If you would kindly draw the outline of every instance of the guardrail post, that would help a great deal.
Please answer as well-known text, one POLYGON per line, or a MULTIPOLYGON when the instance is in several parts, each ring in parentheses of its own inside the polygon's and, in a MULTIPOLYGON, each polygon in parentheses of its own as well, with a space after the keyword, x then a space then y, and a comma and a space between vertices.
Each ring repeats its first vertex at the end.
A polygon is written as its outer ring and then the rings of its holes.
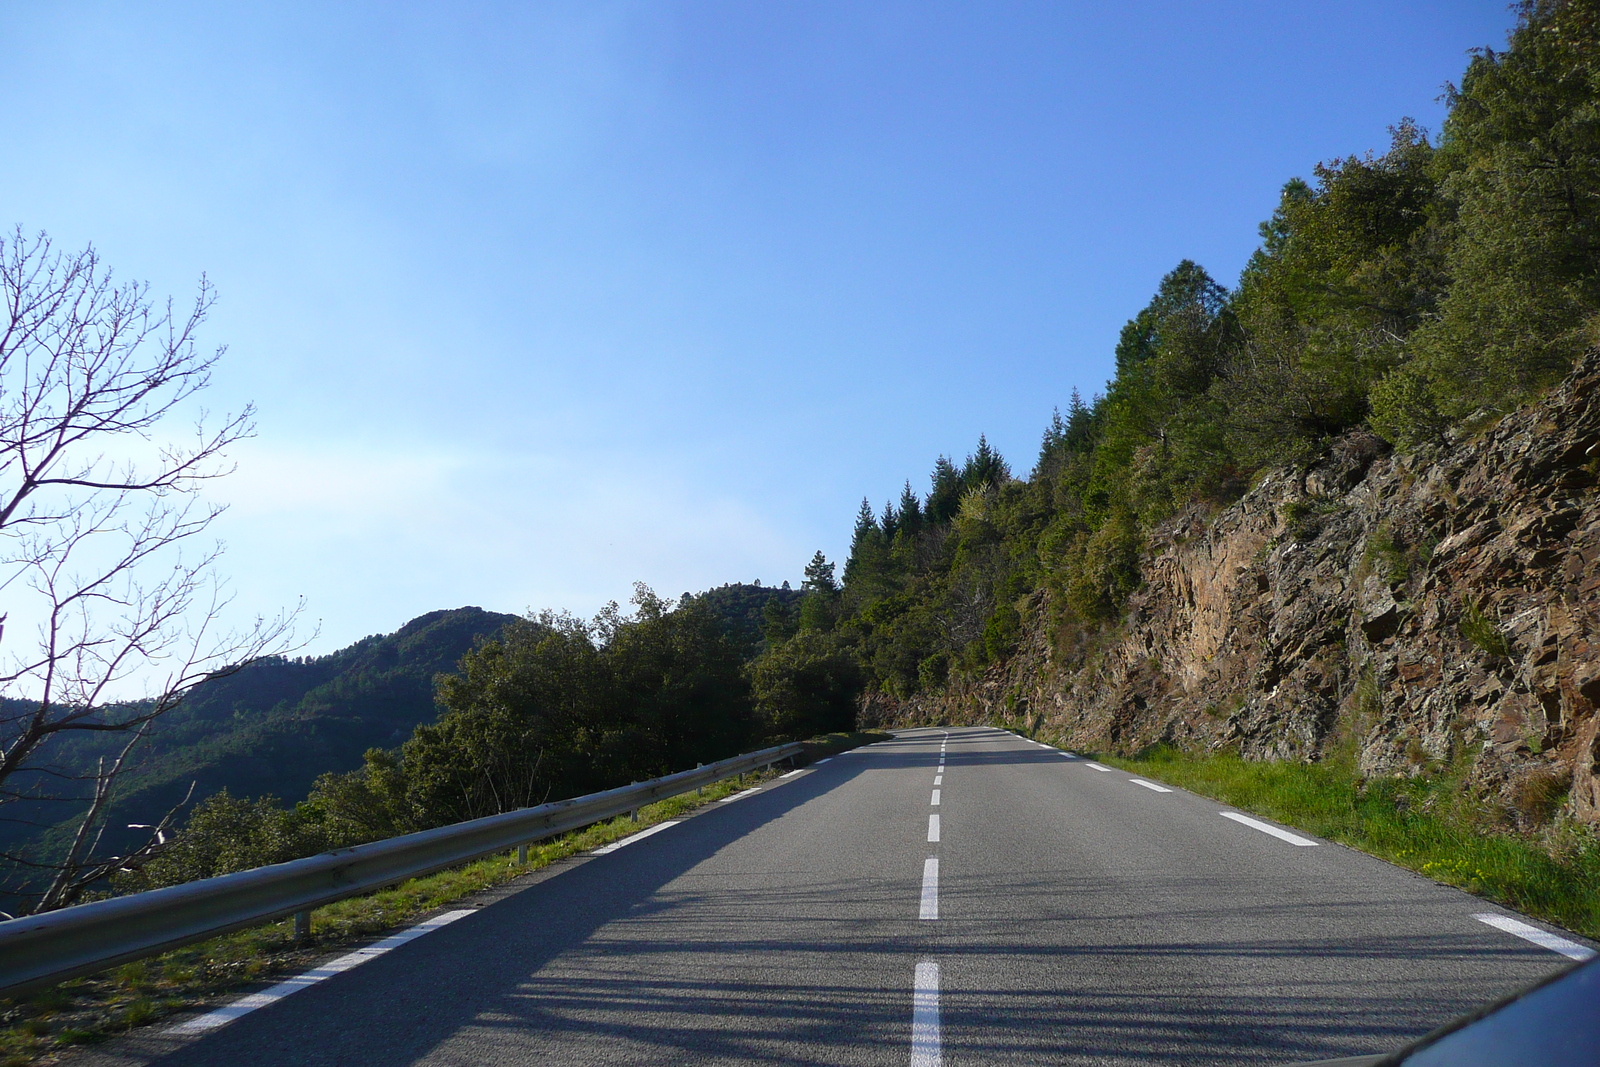
MULTIPOLYGON (((697 788, 697 796, 703 796, 704 792, 704 788, 703 785, 697 788)), ((703 767, 704 763, 697 763, 696 768, 697 770, 703 767)))
POLYGON ((518 845, 517 852, 517 857, 516 864, 524 867, 527 863, 527 855, 528 845, 524 843, 518 845))
POLYGON ((299 942, 304 942, 309 939, 311 931, 311 909, 306 909, 294 913, 294 941, 299 942))

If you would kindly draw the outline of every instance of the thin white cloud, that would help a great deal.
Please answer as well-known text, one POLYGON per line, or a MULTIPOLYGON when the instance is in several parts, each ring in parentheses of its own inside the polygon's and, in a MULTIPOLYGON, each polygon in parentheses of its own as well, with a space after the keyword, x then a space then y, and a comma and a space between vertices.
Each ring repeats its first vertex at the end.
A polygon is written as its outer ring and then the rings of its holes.
POLYGON ((731 494, 709 496, 665 467, 637 469, 637 458, 522 454, 513 456, 346 445, 315 450, 273 449, 255 442, 239 455, 239 471, 218 486, 217 496, 231 504, 217 531, 229 543, 223 569, 236 576, 241 611, 269 611, 305 595, 309 620, 321 619, 323 634, 311 651, 328 651, 366 634, 391 630, 423 611, 472 603, 494 610, 517 612, 549 606, 591 613, 608 599, 626 599, 633 580, 644 580, 670 596, 728 581, 778 575, 797 569, 804 550, 773 523, 731 494))

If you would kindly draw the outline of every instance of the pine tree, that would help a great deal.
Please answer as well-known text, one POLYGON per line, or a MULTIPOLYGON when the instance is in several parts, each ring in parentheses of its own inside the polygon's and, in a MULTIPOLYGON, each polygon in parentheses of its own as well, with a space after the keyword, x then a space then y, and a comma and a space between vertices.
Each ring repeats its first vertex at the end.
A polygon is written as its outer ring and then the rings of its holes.
POLYGON ((823 553, 818 549, 804 570, 805 577, 801 588, 808 593, 816 593, 833 594, 839 590, 835 577, 835 565, 827 560, 823 553))
POLYGON ((1010 470, 1002 456, 988 444, 985 435, 981 434, 976 452, 968 456, 961 474, 963 488, 969 490, 1001 485, 1010 480, 1010 470))
POLYGON ((937 460, 931 479, 932 486, 925 511, 926 519, 932 523, 947 523, 952 520, 959 508, 963 488, 961 476, 950 459, 942 454, 937 460))
POLYGON ((1164 335, 1174 323, 1183 323, 1196 316, 1206 321, 1215 320, 1227 305, 1228 291, 1213 280, 1205 270, 1191 260, 1184 259, 1161 280, 1157 293, 1148 306, 1125 325, 1115 350, 1117 379, 1126 379, 1135 368, 1153 356, 1161 349, 1164 335))
POLYGON ((893 501, 886 503, 884 510, 879 523, 884 543, 892 543, 900 525, 900 517, 895 508, 893 501))
MULTIPOLYGON (((1067 425, 1058 406, 1053 409, 1051 421, 1042 435, 1039 456, 1034 469, 1034 478, 1047 478, 1053 476, 1060 467, 1066 447, 1067 425)), ((1078 394, 1073 390, 1075 399, 1078 394)))
POLYGON ((907 480, 904 486, 900 501, 898 515, 900 532, 907 537, 914 538, 920 534, 923 524, 923 515, 918 497, 907 480))
POLYGON ((1092 405, 1085 404, 1078 390, 1074 388, 1071 395, 1065 433, 1065 446, 1072 452, 1086 454, 1092 451, 1099 437, 1101 398, 1097 396, 1092 405))
POLYGON ((835 568, 819 549, 805 569, 805 579, 802 586, 805 593, 800 602, 798 617, 798 626, 801 631, 827 631, 832 629, 838 614, 839 588, 834 576, 835 568))

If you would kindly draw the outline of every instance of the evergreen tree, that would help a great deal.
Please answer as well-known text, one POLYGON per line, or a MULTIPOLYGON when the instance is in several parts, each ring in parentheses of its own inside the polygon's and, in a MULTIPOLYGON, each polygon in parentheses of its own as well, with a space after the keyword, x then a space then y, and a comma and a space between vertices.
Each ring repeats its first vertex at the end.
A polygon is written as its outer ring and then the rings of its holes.
POLYGON ((1074 388, 1071 394, 1065 432, 1065 445, 1070 451, 1082 454, 1091 451, 1098 439, 1098 398, 1095 406, 1085 404, 1078 390, 1074 388))
POLYGON ((804 580, 801 588, 808 593, 817 593, 831 596, 838 591, 838 585, 835 579, 835 565, 827 560, 823 553, 818 549, 804 569, 804 580))
POLYGON ((1457 91, 1453 89, 1439 155, 1443 199, 1451 212, 1446 259, 1450 283, 1436 317, 1417 333, 1418 374, 1429 384, 1445 414, 1458 417, 1482 407, 1505 411, 1561 375, 1591 338, 1586 325, 1600 308, 1600 123, 1596 119, 1600 88, 1600 3, 1595 0, 1524 0, 1507 51, 1477 50, 1457 91))
POLYGON ((882 541, 882 530, 867 498, 863 497, 858 512, 853 532, 849 559, 846 564, 846 574, 850 574, 850 562, 870 553, 882 541))
POLYGON ((959 509, 960 501, 964 488, 961 475, 948 457, 941 455, 937 460, 931 478, 931 489, 925 512, 928 521, 934 523, 947 523, 951 521, 959 509))
POLYGON ((904 537, 914 539, 920 534, 923 524, 923 516, 919 500, 908 479, 904 485, 898 511, 899 531, 904 537))
POLYGON ((761 633, 769 649, 789 639, 798 628, 799 616, 798 604, 792 609, 779 598, 772 598, 765 603, 762 610, 761 633))
POLYGON ((985 435, 981 434, 976 451, 968 456, 960 476, 964 490, 981 489, 1003 485, 1010 480, 1010 470, 1003 457, 988 444, 985 435))
POLYGON ((1163 346, 1163 338, 1178 324, 1197 315, 1206 319, 1216 319, 1226 306, 1229 293, 1193 261, 1184 259, 1162 279, 1156 295, 1147 307, 1125 325, 1115 350, 1117 377, 1123 379, 1138 366, 1159 352, 1163 346))
POLYGON ((840 589, 835 579, 835 565, 827 560, 819 549, 805 569, 805 579, 801 586, 805 593, 800 602, 798 623, 801 631, 827 631, 832 629, 836 619, 840 589))
POLYGON ((858 514, 849 555, 844 567, 844 584, 853 590, 858 598, 869 601, 882 597, 892 591, 895 586, 887 536, 884 528, 875 517, 869 502, 864 497, 858 514))
POLYGON ((879 526, 883 540, 887 545, 892 543, 900 525, 900 518, 893 501, 888 501, 879 521, 879 526))
MULTIPOLYGON (((1053 477, 1064 459, 1067 436, 1067 422, 1063 419, 1059 407, 1054 407, 1052 417, 1042 436, 1039 456, 1034 469, 1034 478, 1053 477)), ((1075 389, 1073 396, 1076 400, 1078 395, 1075 389)))

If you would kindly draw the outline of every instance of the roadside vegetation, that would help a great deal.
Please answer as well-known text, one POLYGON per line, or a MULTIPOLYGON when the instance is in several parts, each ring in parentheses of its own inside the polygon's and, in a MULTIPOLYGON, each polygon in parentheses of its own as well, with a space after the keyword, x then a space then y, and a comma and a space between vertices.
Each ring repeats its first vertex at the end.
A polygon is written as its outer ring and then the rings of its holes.
POLYGON ((1158 780, 1344 844, 1510 908, 1593 938, 1600 938, 1600 842, 1592 831, 1559 818, 1549 821, 1560 795, 1525 798, 1528 805, 1547 807, 1546 820, 1533 829, 1515 829, 1523 814, 1475 797, 1450 771, 1412 778, 1363 778, 1351 759, 1335 757, 1318 763, 1246 761, 1233 754, 1193 756, 1162 746, 1129 758, 1098 754, 1098 761, 1158 780))
POLYGON ((418 726, 398 749, 368 749, 362 767, 319 776, 306 799, 287 805, 273 797, 234 797, 224 789, 196 804, 172 839, 144 865, 110 879, 115 892, 130 892, 191 881, 647 780, 758 748, 853 727, 854 704, 816 707, 765 699, 730 628, 704 598, 667 601, 639 585, 628 615, 613 603, 591 621, 553 612, 511 621, 460 659, 456 673, 436 676, 438 717, 418 726))
POLYGON ((1284 183, 1277 206, 1264 205, 1259 247, 1231 287, 1189 259, 1177 263, 1125 327, 1115 349, 1115 373, 1100 396, 1064 398, 1029 470, 1014 469, 983 437, 965 460, 939 456, 923 493, 908 483, 893 500, 862 504, 840 579, 825 559, 813 560, 800 603, 768 614, 769 651, 754 666, 758 676, 824 686, 859 685, 885 721, 909 721, 906 710, 1016 653, 1028 620, 1044 622, 1053 661, 1070 669, 1085 663, 1120 621, 1127 595, 1141 583, 1140 558, 1151 530, 1183 509, 1222 509, 1268 470, 1308 463, 1341 434, 1372 433, 1377 447, 1428 450, 1527 402, 1564 376, 1578 353, 1595 344, 1600 299, 1600 128, 1592 116, 1600 91, 1600 0, 1529 0, 1515 6, 1516 24, 1505 49, 1476 49, 1457 85, 1447 88, 1448 116, 1435 132, 1399 115, 1382 144, 1329 147, 1343 153, 1284 183))
MULTIPOLYGON (((661 822, 679 817, 783 773, 777 770, 737 777, 641 808, 636 822, 623 815, 530 847, 526 865, 518 865, 514 854, 498 855, 370 895, 348 899, 313 911, 310 938, 297 942, 289 919, 206 941, 59 986, 25 999, 0 1001, 0 1067, 33 1067, 54 1062, 59 1054, 74 1046, 93 1044, 178 1014, 218 1004, 261 982, 300 973, 319 960, 419 922, 433 912, 487 890, 512 883, 555 862, 613 842, 661 822)), ((800 765, 888 737, 887 733, 837 732, 810 739, 800 765)))

